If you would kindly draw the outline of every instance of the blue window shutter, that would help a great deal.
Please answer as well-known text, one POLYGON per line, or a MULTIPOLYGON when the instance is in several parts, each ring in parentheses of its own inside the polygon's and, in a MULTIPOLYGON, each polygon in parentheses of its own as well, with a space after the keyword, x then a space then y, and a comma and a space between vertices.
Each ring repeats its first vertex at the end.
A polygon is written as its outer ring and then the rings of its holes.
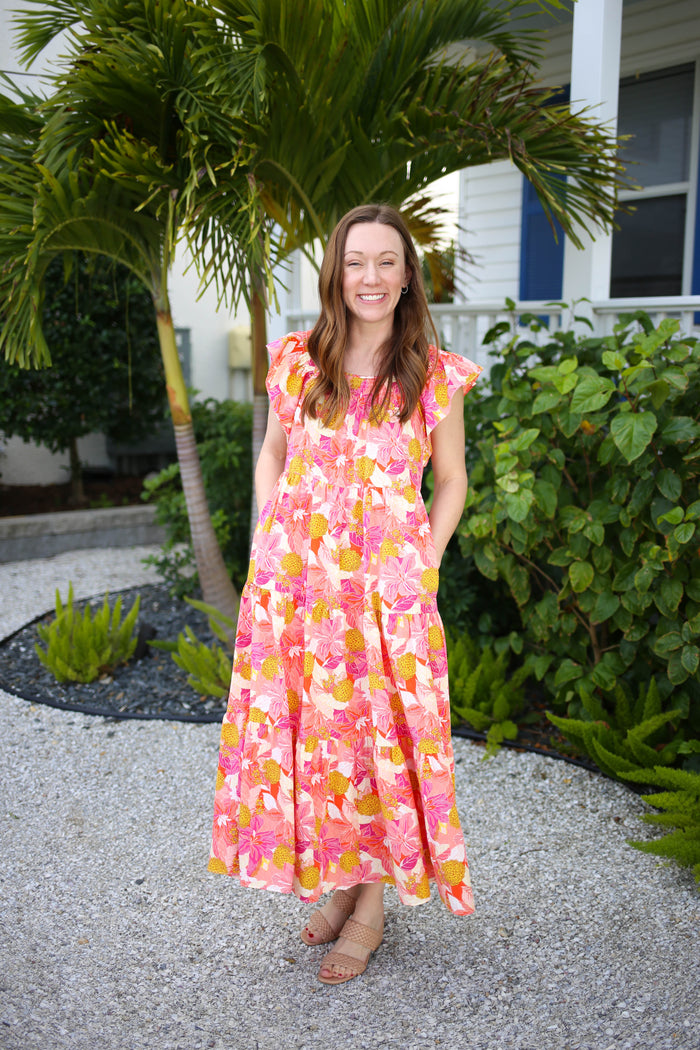
MULTIPOLYGON (((560 225, 556 223, 557 236, 556 240, 549 221, 531 183, 523 176, 520 252, 520 298, 524 300, 560 300, 562 295, 564 251, 564 236, 560 225)), ((561 104, 569 101, 570 92, 568 85, 552 99, 552 103, 561 104)))

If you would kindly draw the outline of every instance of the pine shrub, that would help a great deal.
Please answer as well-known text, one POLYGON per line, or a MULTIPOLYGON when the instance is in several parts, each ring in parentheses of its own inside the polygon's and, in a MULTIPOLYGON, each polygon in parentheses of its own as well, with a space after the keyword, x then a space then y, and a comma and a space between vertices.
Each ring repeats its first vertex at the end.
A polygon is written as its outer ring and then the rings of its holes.
POLYGON ((487 754, 493 754, 505 739, 513 740, 517 739, 518 729, 515 718, 524 708, 524 684, 530 672, 524 664, 510 674, 508 668, 511 653, 505 646, 497 655, 491 646, 481 647, 467 635, 456 635, 448 630, 447 635, 451 719, 453 726, 466 723, 478 732, 486 732, 487 754))
POLYGON ((210 630, 223 643, 223 647, 215 643, 207 644, 199 640, 189 625, 178 636, 177 641, 150 641, 149 645, 162 650, 169 651, 176 665, 186 672, 188 684, 201 696, 222 698, 228 695, 231 676, 232 654, 236 622, 207 603, 189 598, 184 598, 191 606, 207 614, 210 630))
POLYGON ((72 583, 69 583, 67 604, 63 605, 57 588, 56 595, 56 617, 50 624, 37 626, 39 636, 46 646, 45 650, 38 643, 35 648, 41 663, 48 668, 59 682, 71 681, 88 683, 128 662, 137 645, 137 620, 140 600, 138 596, 130 611, 122 621, 122 603, 120 595, 111 611, 106 594, 102 606, 93 617, 92 608, 87 604, 82 614, 74 609, 72 583))
MULTIPOLYGON (((632 770, 620 774, 625 779, 666 789, 660 792, 642 795, 645 802, 663 812, 645 814, 640 818, 646 823, 673 829, 659 839, 648 841, 630 841, 631 845, 642 851, 665 857, 673 857, 679 864, 692 868, 696 881, 700 884, 700 773, 688 770, 674 769, 657 766, 652 769, 632 770)), ((700 751, 700 740, 687 742, 695 752, 700 751)))

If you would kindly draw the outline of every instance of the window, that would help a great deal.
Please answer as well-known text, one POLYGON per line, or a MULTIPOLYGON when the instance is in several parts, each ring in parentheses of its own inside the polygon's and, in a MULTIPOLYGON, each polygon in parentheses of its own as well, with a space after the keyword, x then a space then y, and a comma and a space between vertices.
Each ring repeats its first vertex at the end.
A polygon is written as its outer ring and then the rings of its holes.
POLYGON ((613 233, 610 295, 614 297, 682 295, 684 290, 684 263, 686 239, 694 236, 687 226, 690 185, 694 64, 690 64, 623 79, 620 85, 618 120, 618 134, 631 136, 621 155, 633 179, 642 187, 640 191, 624 191, 620 197, 635 209, 628 214, 618 214, 619 229, 613 233))

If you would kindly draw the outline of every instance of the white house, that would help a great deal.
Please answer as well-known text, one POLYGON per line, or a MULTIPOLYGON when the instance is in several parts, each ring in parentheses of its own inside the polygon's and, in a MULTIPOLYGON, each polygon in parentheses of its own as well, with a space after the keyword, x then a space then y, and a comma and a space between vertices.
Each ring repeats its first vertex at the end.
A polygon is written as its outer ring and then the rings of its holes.
MULTIPOLYGON (((437 324, 449 347, 487 365, 480 343, 483 332, 502 314, 506 297, 550 316, 552 325, 568 323, 560 310, 545 306, 555 300, 590 300, 577 311, 588 310, 597 330, 609 330, 617 314, 639 306, 656 316, 679 315, 686 330, 700 323, 700 0, 576 0, 569 11, 537 16, 548 37, 541 73, 544 82, 561 88, 577 110, 588 106, 591 114, 630 139, 624 154, 641 189, 630 194, 636 210, 619 216, 620 230, 586 240, 586 250, 577 250, 565 237, 556 240, 529 185, 509 161, 464 170, 458 178, 460 241, 473 259, 457 303, 434 308, 437 324)), ((217 309, 210 296, 197 302, 195 277, 177 273, 173 278, 172 298, 177 326, 189 331, 192 355, 192 383, 206 396, 239 396, 241 377, 235 370, 235 349, 229 366, 229 333, 237 321, 217 309)), ((270 337, 313 324, 317 311, 316 274, 306 261, 296 258, 284 279, 286 289, 280 289, 280 313, 269 318, 270 337)), ((23 482, 7 469, 14 461, 27 484, 27 445, 18 459, 11 442, 0 462, 2 481, 23 482)), ((15 69, 6 31, 0 32, 0 67, 15 69)), ((0 0, 3 20, 15 0, 0 0)))
MULTIPOLYGON (((552 300, 591 300, 576 312, 588 310, 598 330, 609 330, 617 313, 642 306, 653 315, 677 314, 686 329, 700 322, 700 186, 698 174, 700 146, 700 1, 692 0, 577 0, 568 11, 537 18, 549 37, 540 73, 545 84, 560 87, 577 111, 584 107, 618 134, 631 136, 623 154, 640 189, 622 194, 636 209, 619 217, 620 229, 609 235, 598 234, 582 252, 561 236, 556 240, 530 185, 508 160, 465 170, 459 176, 460 241, 473 260, 461 290, 461 303, 435 307, 434 315, 451 348, 487 364, 479 345, 481 335, 503 312, 505 298, 533 306, 537 314, 550 314, 553 325, 567 323, 567 318, 543 305, 552 300)), ((303 265, 291 286, 280 328, 304 327, 312 321, 317 304, 303 265)))

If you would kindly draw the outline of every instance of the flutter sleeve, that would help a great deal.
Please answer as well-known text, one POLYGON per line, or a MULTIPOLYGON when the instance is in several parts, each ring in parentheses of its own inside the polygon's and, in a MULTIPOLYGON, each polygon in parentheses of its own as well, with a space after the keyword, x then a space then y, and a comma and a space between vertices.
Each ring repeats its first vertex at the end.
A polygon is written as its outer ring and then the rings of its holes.
POLYGON ((267 345, 271 363, 266 380, 266 386, 273 409, 286 432, 290 431, 307 379, 315 367, 308 354, 306 347, 308 332, 294 332, 267 345))
POLYGON ((459 355, 445 351, 437 352, 437 360, 421 397, 424 413, 426 429, 428 433, 448 414, 452 396, 462 387, 466 393, 472 388, 483 371, 482 367, 459 355))

